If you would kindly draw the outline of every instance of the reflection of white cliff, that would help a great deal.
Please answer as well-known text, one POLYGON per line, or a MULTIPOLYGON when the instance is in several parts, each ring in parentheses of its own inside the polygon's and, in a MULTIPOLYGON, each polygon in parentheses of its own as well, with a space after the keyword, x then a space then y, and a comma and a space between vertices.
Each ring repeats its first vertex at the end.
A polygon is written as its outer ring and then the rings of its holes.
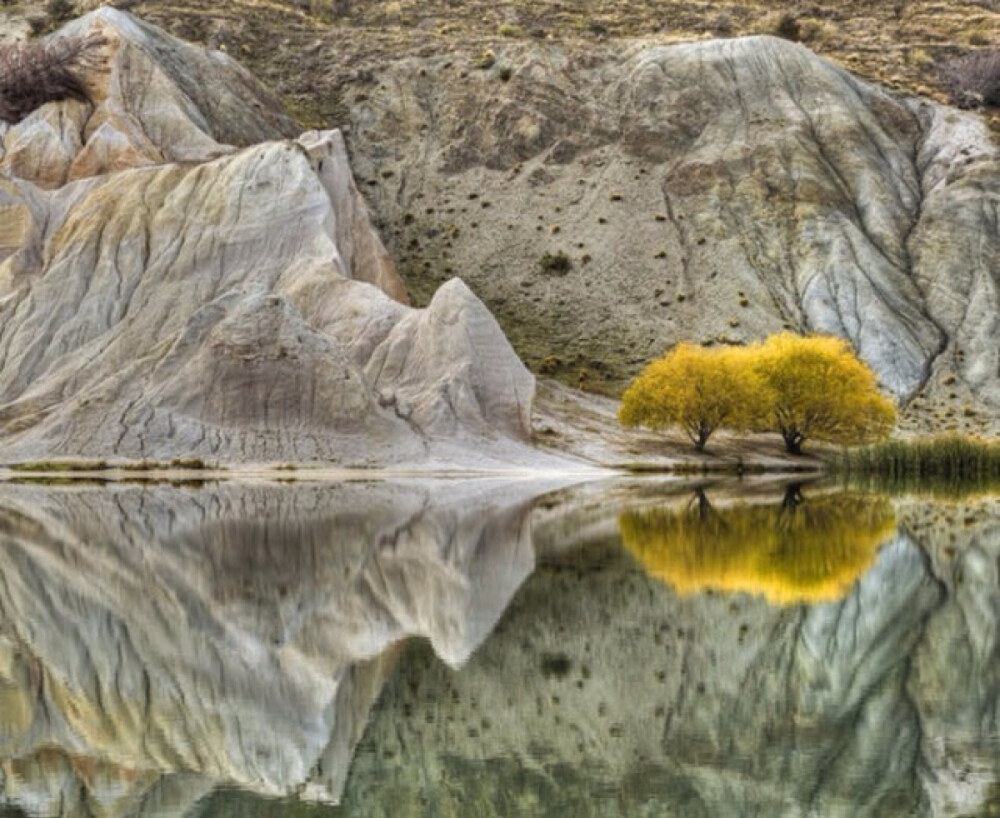
POLYGON ((944 552, 954 549, 954 558, 937 559, 934 568, 947 587, 948 603, 929 621, 925 636, 917 650, 908 689, 920 713, 923 759, 921 781, 930 796, 935 816, 963 816, 984 814, 982 805, 992 797, 991 809, 1000 808, 1000 524, 997 520, 973 530, 957 548, 950 541, 944 549, 932 541, 931 550, 937 545, 944 552))
MULTIPOLYGON (((586 518, 598 538, 576 554, 539 547, 540 570, 525 584, 499 630, 458 674, 416 662, 406 666, 406 678, 418 677, 420 697, 398 682, 390 683, 363 744, 396 755, 420 733, 422 751, 419 774, 404 761, 387 762, 366 751, 358 754, 346 796, 368 816, 394 816, 393 803, 433 802, 435 816, 461 816, 467 802, 504 804, 480 813, 589 816, 647 814, 690 816, 954 816, 980 814, 1000 781, 1000 664, 998 656, 1000 525, 981 526, 968 543, 951 544, 958 554, 949 566, 931 557, 933 547, 902 531, 880 549, 875 563, 841 602, 779 608, 746 594, 678 595, 614 549, 608 530, 586 518), (448 689, 436 699, 434 724, 426 724, 428 695, 448 689), (603 569, 586 571, 588 547, 603 569), (424 779, 438 782, 428 792, 424 779)), ((606 503, 603 514, 612 520, 619 510, 606 503)))
POLYGON ((455 486, 355 484, 289 487, 224 485, 211 489, 113 487, 99 490, 6 486, 0 494, 0 744, 4 798, 34 814, 91 814, 60 808, 70 792, 109 805, 93 814, 147 815, 153 788, 171 815, 183 812, 178 798, 196 800, 214 782, 227 782, 269 795, 299 791, 316 800, 337 801, 354 745, 395 658, 395 645, 409 636, 426 636, 446 663, 461 664, 492 629, 511 596, 535 565, 526 516, 527 501, 545 486, 469 480, 455 486), (165 773, 201 776, 202 785, 170 788, 160 776, 165 773))

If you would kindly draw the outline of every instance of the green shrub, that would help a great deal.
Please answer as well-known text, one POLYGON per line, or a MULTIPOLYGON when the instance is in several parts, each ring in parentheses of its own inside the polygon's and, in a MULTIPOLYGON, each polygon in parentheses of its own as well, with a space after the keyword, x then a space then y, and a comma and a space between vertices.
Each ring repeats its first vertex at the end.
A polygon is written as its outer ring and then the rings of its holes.
POLYGON ((851 475, 864 475, 897 480, 924 479, 955 481, 1000 480, 1000 441, 988 441, 976 438, 953 434, 909 441, 895 440, 869 446, 847 449, 839 455, 834 464, 839 471, 851 475))

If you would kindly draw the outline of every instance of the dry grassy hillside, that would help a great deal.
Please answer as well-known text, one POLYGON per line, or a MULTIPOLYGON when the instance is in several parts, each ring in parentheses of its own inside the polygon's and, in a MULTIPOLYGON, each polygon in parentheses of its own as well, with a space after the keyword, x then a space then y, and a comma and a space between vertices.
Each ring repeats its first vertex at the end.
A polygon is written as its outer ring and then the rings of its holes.
MULTIPOLYGON (((474 57, 492 46, 517 38, 557 41, 582 48, 613 38, 637 38, 664 43, 768 32, 799 41, 862 76, 901 92, 946 100, 949 91, 942 70, 952 59, 1000 45, 1000 0, 837 0, 813 3, 779 0, 767 3, 742 0, 483 0, 320 0, 118 0, 118 4, 184 38, 227 50, 278 91, 305 125, 323 126, 345 119, 339 100, 346 81, 392 58, 457 53, 474 57)), ((43 30, 72 15, 100 4, 92 0, 0 0, 8 28, 43 30)), ((994 126, 1000 125, 1000 114, 993 113, 994 126)))

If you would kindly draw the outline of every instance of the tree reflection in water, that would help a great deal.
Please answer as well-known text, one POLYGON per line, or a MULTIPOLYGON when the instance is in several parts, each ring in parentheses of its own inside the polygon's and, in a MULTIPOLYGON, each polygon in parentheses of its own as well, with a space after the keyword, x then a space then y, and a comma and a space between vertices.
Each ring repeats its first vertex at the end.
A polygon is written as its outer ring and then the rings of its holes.
POLYGON ((783 501, 770 503, 737 502, 715 508, 700 489, 686 506, 624 512, 618 519, 624 544, 648 572, 684 595, 708 590, 760 594, 773 604, 817 603, 841 599, 872 563, 878 548, 896 531, 893 508, 885 498, 852 493, 836 493, 804 498, 799 484, 787 487, 783 501))

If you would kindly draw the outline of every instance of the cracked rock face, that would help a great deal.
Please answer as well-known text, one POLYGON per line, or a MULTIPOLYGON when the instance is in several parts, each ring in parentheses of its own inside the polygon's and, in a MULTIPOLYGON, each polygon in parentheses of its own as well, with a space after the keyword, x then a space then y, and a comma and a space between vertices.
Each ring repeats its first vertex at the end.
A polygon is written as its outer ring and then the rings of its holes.
POLYGON ((890 96, 794 44, 770 37, 667 46, 578 52, 553 46, 510 46, 498 54, 495 68, 477 71, 461 59, 410 60, 387 67, 352 101, 352 159, 381 218, 396 227, 389 241, 406 281, 418 295, 429 293, 450 266, 467 272, 470 284, 495 312, 526 361, 572 377, 613 388, 677 340, 746 342, 786 328, 846 336, 893 394, 904 399, 923 393, 938 402, 949 392, 992 417, 1000 403, 1000 237, 996 203, 1000 190, 1000 162, 983 123, 958 111, 890 96), (544 253, 566 253, 573 267, 565 274, 540 262, 544 253))
POLYGON ((0 437, 8 460, 74 457, 167 459, 189 454, 225 462, 330 461, 346 465, 524 460, 534 384, 485 306, 456 278, 441 288, 426 309, 414 311, 354 184, 340 132, 315 132, 281 142, 290 127, 261 88, 229 58, 185 45, 119 11, 104 8, 76 21, 60 33, 103 36, 103 64, 83 74, 93 105, 72 101, 46 104, 15 126, 0 126, 0 437))
POLYGON ((226 485, 212 489, 123 486, 58 490, 7 486, 0 494, 0 805, 40 816, 181 816, 209 790, 222 784, 272 796, 299 794, 310 800, 336 803, 371 706, 393 666, 402 639, 424 636, 447 664, 460 665, 489 633, 517 588, 535 566, 528 522, 529 501, 546 484, 463 481, 457 484, 226 485))

